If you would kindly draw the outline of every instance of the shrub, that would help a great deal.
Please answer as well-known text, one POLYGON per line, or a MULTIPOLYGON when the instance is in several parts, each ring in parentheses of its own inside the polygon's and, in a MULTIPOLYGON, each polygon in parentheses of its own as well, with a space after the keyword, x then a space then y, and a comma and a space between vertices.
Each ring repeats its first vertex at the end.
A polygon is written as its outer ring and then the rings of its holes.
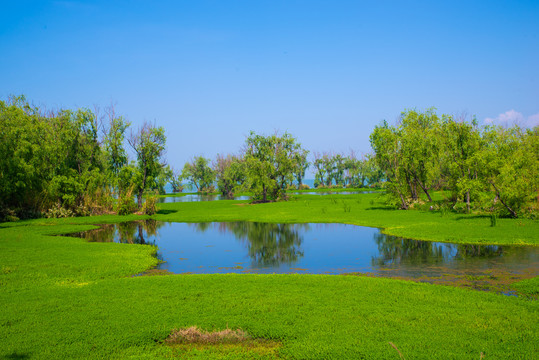
POLYGON ((50 218, 64 218, 71 217, 75 216, 75 213, 71 210, 62 206, 59 201, 58 203, 56 203, 50 208, 46 211, 45 216, 45 217, 50 218))
POLYGON ((124 194, 120 194, 117 201, 117 211, 118 215, 126 215, 134 213, 137 209, 137 206, 133 199, 133 189, 131 186, 124 194))
POLYGON ((157 195, 155 194, 151 194, 146 197, 142 209, 142 213, 146 214, 147 215, 154 215, 157 211, 156 202, 157 204, 157 195))
POLYGON ((301 184, 298 189, 299 190, 308 190, 310 189, 309 185, 305 184, 301 184))

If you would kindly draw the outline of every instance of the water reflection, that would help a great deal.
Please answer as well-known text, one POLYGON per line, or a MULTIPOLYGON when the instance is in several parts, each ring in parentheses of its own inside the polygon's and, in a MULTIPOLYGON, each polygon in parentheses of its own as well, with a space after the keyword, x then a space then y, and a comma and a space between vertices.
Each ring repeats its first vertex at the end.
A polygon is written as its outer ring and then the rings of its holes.
MULTIPOLYGON (((278 267, 284 264, 291 265, 298 261, 304 254, 301 248, 303 238, 300 234, 300 230, 309 231, 309 224, 281 224, 249 222, 227 222, 225 223, 218 223, 218 230, 222 233, 230 232, 239 240, 245 244, 248 250, 248 254, 252 262, 255 267, 278 267)), ((204 232, 211 228, 214 223, 197 223, 192 225, 198 232, 204 232)))
POLYGON ((525 276, 536 276, 539 272, 539 248, 518 246, 488 246, 440 243, 410 240, 382 234, 379 229, 341 224, 280 224, 241 222, 203 223, 167 223, 150 220, 109 225, 104 225, 99 229, 78 234, 89 241, 113 241, 123 243, 158 245, 158 255, 164 262, 158 268, 175 273, 226 273, 230 272, 285 273, 295 272, 340 274, 357 272, 388 276, 412 278, 438 277, 447 275, 464 277, 483 276, 499 277, 499 274, 508 274, 512 277, 525 276))
POLYGON ((147 219, 149 220, 125 222, 114 224, 104 224, 98 229, 72 234, 69 235, 83 238, 90 242, 114 242, 130 244, 156 245, 156 241, 159 236, 158 229, 166 224, 152 219, 147 219))
POLYGON ((418 241, 387 235, 377 232, 374 236, 374 240, 378 247, 379 255, 372 258, 372 262, 373 266, 389 266, 402 263, 414 265, 425 265, 468 259, 476 257, 484 259, 500 257, 503 256, 503 247, 492 245, 457 244, 443 243, 437 243, 422 241, 418 241))

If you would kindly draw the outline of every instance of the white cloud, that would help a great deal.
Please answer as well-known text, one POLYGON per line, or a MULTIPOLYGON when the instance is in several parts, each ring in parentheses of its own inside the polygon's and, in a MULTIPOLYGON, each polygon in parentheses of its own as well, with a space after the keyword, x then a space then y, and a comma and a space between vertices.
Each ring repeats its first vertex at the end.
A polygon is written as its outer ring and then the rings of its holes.
POLYGON ((521 113, 513 109, 500 114, 495 118, 485 118, 484 123, 488 125, 497 125, 501 126, 506 127, 517 125, 523 128, 533 127, 539 125, 539 113, 526 117, 521 113))

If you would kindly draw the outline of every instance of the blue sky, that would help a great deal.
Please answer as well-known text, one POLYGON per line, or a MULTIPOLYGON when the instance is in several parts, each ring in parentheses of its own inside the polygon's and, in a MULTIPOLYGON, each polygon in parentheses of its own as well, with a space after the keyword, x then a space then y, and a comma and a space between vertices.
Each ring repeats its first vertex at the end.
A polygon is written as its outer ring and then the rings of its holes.
POLYGON ((49 108, 104 107, 114 101, 117 113, 124 115, 136 128, 146 119, 166 128, 169 164, 179 168, 196 154, 212 158, 218 153, 235 153, 240 149, 249 130, 269 134, 277 130, 291 132, 309 151, 370 152, 368 137, 374 126, 385 119, 392 123, 404 109, 436 107, 439 113, 476 115, 480 122, 505 124, 516 121, 524 125, 539 124, 539 1, 277 1, 204 1, 22 1, 2 1, 0 25, 0 99, 12 94, 25 94, 33 104, 49 108))

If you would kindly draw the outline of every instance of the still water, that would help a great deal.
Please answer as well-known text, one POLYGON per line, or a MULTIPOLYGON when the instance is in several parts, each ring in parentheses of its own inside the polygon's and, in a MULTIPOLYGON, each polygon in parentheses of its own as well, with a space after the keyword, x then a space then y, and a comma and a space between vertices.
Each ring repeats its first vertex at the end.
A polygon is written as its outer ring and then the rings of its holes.
POLYGON ((339 224, 279 224, 248 222, 172 223, 150 220, 104 225, 99 229, 74 234, 90 241, 147 244, 158 246, 158 258, 164 261, 157 268, 176 273, 291 273, 336 274, 356 272, 395 277, 417 278, 446 276, 450 274, 482 275, 495 273, 535 276, 539 273, 539 248, 520 246, 483 246, 419 241, 384 235, 376 228, 339 224))

